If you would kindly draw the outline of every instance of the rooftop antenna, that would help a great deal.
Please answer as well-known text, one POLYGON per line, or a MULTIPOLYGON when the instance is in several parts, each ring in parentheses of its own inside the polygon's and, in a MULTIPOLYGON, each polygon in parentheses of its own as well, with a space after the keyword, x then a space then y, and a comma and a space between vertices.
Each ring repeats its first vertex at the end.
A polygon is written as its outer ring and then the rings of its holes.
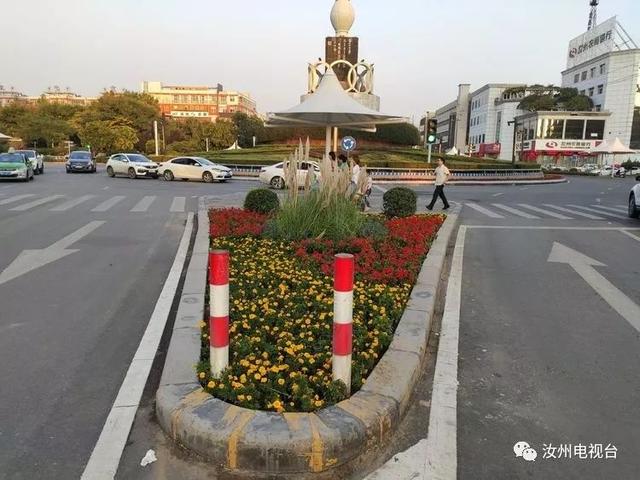
POLYGON ((599 4, 599 0, 590 0, 590 6, 591 8, 589 18, 588 26, 588 30, 591 30, 596 27, 597 23, 597 8, 599 4))

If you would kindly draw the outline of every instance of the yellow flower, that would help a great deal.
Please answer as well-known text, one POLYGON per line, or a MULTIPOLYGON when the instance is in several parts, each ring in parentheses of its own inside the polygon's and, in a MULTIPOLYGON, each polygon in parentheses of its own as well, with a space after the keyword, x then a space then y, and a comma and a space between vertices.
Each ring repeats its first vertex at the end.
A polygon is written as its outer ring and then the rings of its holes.
POLYGON ((212 379, 212 381, 209 381, 209 383, 207 385, 208 388, 211 389, 215 388, 215 383, 212 379))
POLYGON ((263 377, 260 379, 261 383, 267 383, 268 379, 265 377, 263 377))
POLYGON ((247 395, 246 397, 247 401, 251 401, 252 400, 252 396, 251 395, 247 395))
POLYGON ((206 375, 205 372, 199 372, 199 375, 198 375, 200 379, 204 379, 206 375))
POLYGON ((281 378, 282 379, 278 379, 278 384, 282 386, 283 385, 285 384, 285 380, 281 378))
POLYGON ((254 376, 255 380, 259 380, 261 379, 261 375, 258 373, 257 372, 254 376))

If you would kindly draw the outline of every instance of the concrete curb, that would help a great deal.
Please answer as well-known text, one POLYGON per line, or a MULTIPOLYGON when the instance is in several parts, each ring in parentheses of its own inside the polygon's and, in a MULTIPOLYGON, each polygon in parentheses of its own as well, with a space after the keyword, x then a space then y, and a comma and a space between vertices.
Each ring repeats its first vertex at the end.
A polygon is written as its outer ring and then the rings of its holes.
POLYGON ((382 446, 397 428, 408 407, 411 394, 420 375, 435 309, 436 298, 448 246, 458 219, 457 211, 448 216, 431 247, 389 348, 370 375, 363 388, 346 401, 313 413, 289 413, 281 414, 243 409, 212 397, 201 389, 194 372, 200 353, 200 334, 198 324, 204 317, 204 298, 206 282, 206 254, 209 248, 209 225, 207 211, 202 203, 198 214, 199 224, 193 254, 189 267, 173 333, 156 399, 156 413, 160 425, 173 440, 203 456, 215 465, 236 474, 271 478, 275 476, 300 478, 328 471, 347 464, 372 448, 382 446))

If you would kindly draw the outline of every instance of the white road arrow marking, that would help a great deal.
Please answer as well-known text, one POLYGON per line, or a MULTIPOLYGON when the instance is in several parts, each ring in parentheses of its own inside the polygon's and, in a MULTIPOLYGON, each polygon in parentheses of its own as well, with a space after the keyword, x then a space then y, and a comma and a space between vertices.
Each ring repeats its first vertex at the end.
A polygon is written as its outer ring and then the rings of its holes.
POLYGON ((104 221, 93 221, 70 234, 46 248, 35 250, 25 250, 8 266, 0 274, 0 285, 10 281, 36 269, 58 260, 80 250, 74 249, 68 249, 69 246, 83 238, 105 223, 104 221))
POLYGON ((564 263, 570 265, 583 279, 590 286, 617 312, 631 324, 636 330, 640 332, 640 307, 614 285, 598 272, 594 267, 602 267, 607 266, 600 262, 555 241, 547 262, 556 263, 564 263))

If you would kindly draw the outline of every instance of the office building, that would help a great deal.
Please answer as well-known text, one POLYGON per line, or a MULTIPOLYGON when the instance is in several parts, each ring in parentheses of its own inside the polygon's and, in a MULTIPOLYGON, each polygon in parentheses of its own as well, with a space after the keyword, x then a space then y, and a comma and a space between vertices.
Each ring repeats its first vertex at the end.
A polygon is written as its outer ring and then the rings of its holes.
POLYGON ((249 115, 257 116, 256 104, 249 94, 235 91, 225 91, 220 83, 215 87, 199 86, 166 85, 160 82, 152 81, 145 81, 142 85, 142 92, 151 96, 157 100, 163 116, 180 119, 193 118, 214 122, 219 118, 230 118, 234 113, 239 112, 249 115))

